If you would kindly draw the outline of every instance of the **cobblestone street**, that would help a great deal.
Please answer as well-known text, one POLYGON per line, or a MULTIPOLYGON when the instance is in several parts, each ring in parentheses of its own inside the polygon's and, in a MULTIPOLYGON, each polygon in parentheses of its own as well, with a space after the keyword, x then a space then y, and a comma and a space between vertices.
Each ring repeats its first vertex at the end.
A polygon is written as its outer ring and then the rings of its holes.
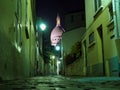
POLYGON ((68 78, 67 76, 67 78, 60 76, 45 76, 41 77, 35 77, 22 80, 6 81, 5 81, 1 83, 0 84, 0 90, 120 90, 120 79, 114 78, 86 78, 77 79, 73 78, 68 78))

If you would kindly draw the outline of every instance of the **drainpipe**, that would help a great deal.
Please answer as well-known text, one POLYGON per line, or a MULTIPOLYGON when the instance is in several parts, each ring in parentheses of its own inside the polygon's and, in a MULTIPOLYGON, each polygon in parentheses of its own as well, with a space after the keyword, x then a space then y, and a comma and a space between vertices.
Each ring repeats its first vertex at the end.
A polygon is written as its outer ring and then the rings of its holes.
MULTIPOLYGON (((118 64, 119 64, 120 58, 120 0, 112 0, 113 5, 113 9, 114 21, 114 28, 115 38, 115 42, 118 55, 118 61, 119 59, 118 64)), ((120 70, 118 71, 119 73, 120 75, 120 70)), ((118 68, 119 70, 119 67, 118 68)), ((119 66, 119 65, 118 65, 118 66, 119 66)))

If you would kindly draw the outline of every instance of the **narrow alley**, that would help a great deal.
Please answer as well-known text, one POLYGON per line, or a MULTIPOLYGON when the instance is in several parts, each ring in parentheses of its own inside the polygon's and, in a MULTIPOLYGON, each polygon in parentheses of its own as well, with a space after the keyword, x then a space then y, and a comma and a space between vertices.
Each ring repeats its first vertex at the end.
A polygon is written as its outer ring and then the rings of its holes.
POLYGON ((79 0, 68 0, 70 1, 62 0, 26 0, 0 0, 0 90, 120 90, 120 0, 79 0))
POLYGON ((0 90, 119 90, 120 88, 120 78, 112 77, 106 77, 108 78, 104 77, 84 78, 78 78, 74 77, 74 78, 58 76, 42 76, 38 77, 28 78, 21 80, 17 80, 5 81, 1 83, 0 84, 0 90))

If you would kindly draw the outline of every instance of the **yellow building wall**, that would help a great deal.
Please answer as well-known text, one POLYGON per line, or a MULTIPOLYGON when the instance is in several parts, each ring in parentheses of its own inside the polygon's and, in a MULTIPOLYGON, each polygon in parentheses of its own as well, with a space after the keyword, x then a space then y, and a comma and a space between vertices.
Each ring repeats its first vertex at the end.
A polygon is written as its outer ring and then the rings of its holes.
POLYGON ((0 39, 0 48, 1 46, 0 53, 0 78, 3 79, 13 79, 26 77, 33 76, 34 74, 34 69, 35 51, 35 47, 36 43, 35 38, 35 32, 33 24, 34 23, 33 20, 31 4, 31 0, 27 0, 28 5, 28 6, 26 6, 26 2, 26 0, 11 0, 7 1, 7 3, 3 0, 1 0, 0 3, 0 39), (21 1, 20 7, 21 13, 21 20, 17 12, 18 8, 17 10, 18 4, 17 6, 17 1, 21 1), (29 28, 28 29, 28 33, 29 37, 28 39, 26 38, 25 27, 29 28), (27 25, 25 24, 26 18, 26 12, 27 14, 27 25), (26 10, 26 7, 27 7, 27 9, 29 10, 26 10), (17 22, 18 19, 18 24, 17 22), (19 27, 18 25, 19 22, 19 27))
MULTIPOLYGON (((94 4, 94 0, 88 1, 90 0, 85 0, 85 6, 86 20, 86 28, 90 28, 89 27, 94 21, 94 16, 96 12, 95 11, 94 4), (89 17, 88 18, 88 16, 89 16, 89 17)), ((108 4, 109 3, 113 0, 101 0, 103 8, 104 10, 108 4)))
MULTIPOLYGON (((108 77, 109 75, 110 77, 111 69, 118 70, 114 68, 111 63, 116 60, 117 60, 117 51, 115 43, 115 37, 111 38, 113 34, 114 36, 114 30, 112 30, 111 32, 109 28, 113 26, 114 24, 113 22, 110 26, 109 15, 109 10, 108 6, 110 2, 110 0, 109 0, 102 2, 103 4, 103 8, 95 18, 94 15, 95 17, 95 13, 91 12, 92 13, 94 14, 89 14, 93 16, 92 17, 90 16, 88 17, 87 13, 86 16, 88 20, 85 21, 88 22, 90 20, 90 22, 85 24, 88 24, 86 25, 87 27, 87 31, 85 36, 87 43, 87 48, 88 46, 87 53, 87 63, 89 70, 88 72, 94 76, 94 71, 97 71, 97 69, 95 70, 91 70, 96 68, 95 67, 99 66, 99 64, 101 64, 99 68, 98 69, 99 71, 100 67, 103 68, 102 66, 103 62, 102 55, 102 46, 100 38, 98 31, 98 26, 99 28, 102 24, 103 40, 103 45, 104 59, 105 69, 105 73, 108 77), (93 43, 94 43, 90 48, 89 41, 89 36, 91 32, 94 32, 94 36, 95 40, 93 43), (89 18, 93 18, 94 17, 93 21, 89 19, 89 18)), ((86 8, 90 7, 88 6, 87 5, 89 2, 86 1, 88 0, 85 1, 87 2, 86 7, 86 8)), ((86 12, 90 12, 91 11, 87 10, 86 12)), ((92 4, 89 5, 92 6, 92 4)), ((115 64, 114 65, 115 67, 115 64)))

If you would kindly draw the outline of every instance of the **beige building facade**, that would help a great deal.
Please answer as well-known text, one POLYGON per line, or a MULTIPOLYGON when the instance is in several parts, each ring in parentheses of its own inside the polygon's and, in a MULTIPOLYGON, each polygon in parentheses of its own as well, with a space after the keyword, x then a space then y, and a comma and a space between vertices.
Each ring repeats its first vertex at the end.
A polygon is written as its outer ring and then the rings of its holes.
POLYGON ((1 8, 0 9, 0 49, 1 47, 0 52, 0 77, 2 80, 6 80, 22 78, 32 76, 34 76, 35 68, 34 69, 35 65, 34 62, 35 58, 36 40, 34 24, 34 16, 35 2, 34 0, 8 0, 7 2, 3 0, 1 0, 0 3, 1 8))
MULTIPOLYGON (((64 71, 66 75, 70 75, 89 76, 116 76, 116 77, 120 76, 120 45, 119 47, 120 41, 120 35, 119 31, 120 31, 119 23, 120 19, 119 15, 120 11, 119 9, 120 5, 118 4, 120 1, 118 0, 85 0, 85 8, 86 26, 86 31, 83 36, 78 37, 82 39, 78 39, 81 43, 81 53, 80 57, 76 60, 72 60, 74 61, 68 65, 65 64, 65 69, 64 71)), ((68 41, 64 41, 69 35, 67 35, 67 33, 63 35, 63 41, 63 52, 64 50, 64 46, 66 45, 65 52, 68 51, 67 48, 68 46, 70 51, 69 43, 67 46, 68 41), (66 44, 64 43, 66 42, 66 44)), ((72 36, 71 38, 69 37, 69 40, 71 40, 76 36, 72 36)), ((72 59, 70 58, 66 58, 70 61, 72 59)), ((73 23, 72 25, 71 23, 72 27, 74 27, 73 23)), ((73 32, 72 35, 75 35, 73 32)), ((78 17, 80 17, 79 14, 78 17)), ((63 53, 64 54, 66 55, 67 54, 63 53)), ((69 26, 70 28, 70 23, 69 26)), ((68 22, 70 22, 69 20, 68 22)), ((78 38, 77 39, 74 40, 77 40, 78 38)))
POLYGON ((82 59, 85 61, 86 68, 85 66, 86 74, 88 76, 119 76, 120 70, 120 62, 115 41, 116 40, 115 27, 116 29, 115 22, 114 12, 113 10, 114 4, 114 0, 90 0, 92 1, 85 0, 85 4, 86 20, 86 31, 84 39, 82 40, 83 46, 84 57, 86 57, 82 59))

